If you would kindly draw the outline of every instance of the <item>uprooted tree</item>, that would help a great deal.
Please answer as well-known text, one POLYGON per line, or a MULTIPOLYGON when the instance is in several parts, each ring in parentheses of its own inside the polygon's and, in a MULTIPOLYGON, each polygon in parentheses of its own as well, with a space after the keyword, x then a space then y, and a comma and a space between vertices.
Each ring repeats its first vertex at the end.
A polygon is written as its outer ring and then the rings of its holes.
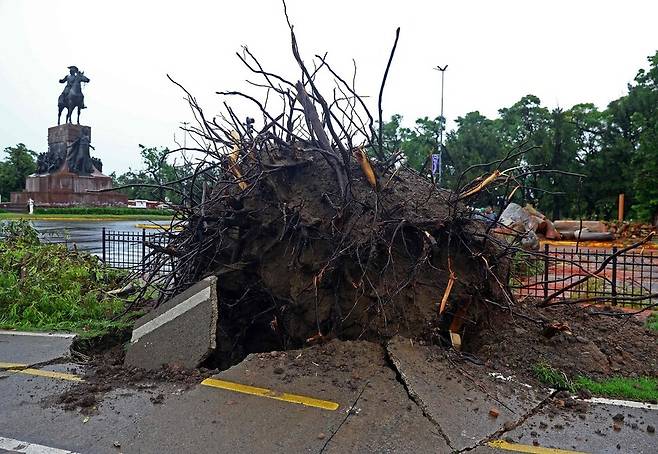
MULTIPOLYGON (((246 46, 237 58, 261 80, 251 83, 259 96, 236 91, 217 94, 255 105, 263 121, 247 118, 245 123, 227 102, 223 116, 208 118, 195 98, 181 85, 175 82, 185 93, 197 123, 187 129, 197 145, 185 149, 197 155, 192 174, 164 185, 168 190, 179 191, 182 199, 167 247, 152 246, 161 266, 173 265, 173 273, 152 275, 149 283, 158 287, 162 301, 210 274, 218 276, 219 314, 217 359, 220 364, 230 364, 250 352, 303 346, 331 338, 368 339, 384 338, 397 334, 438 338, 450 331, 458 334, 462 322, 477 315, 488 303, 509 306, 513 301, 507 289, 510 255, 520 248, 520 232, 510 231, 512 239, 493 235, 491 226, 474 219, 468 205, 483 191, 498 187, 501 193, 514 194, 519 169, 504 167, 523 151, 515 148, 505 159, 483 166, 483 176, 471 181, 461 180, 453 190, 440 189, 427 171, 416 172, 406 166, 400 151, 385 149, 382 139, 382 100, 387 74, 395 52, 394 44, 379 90, 377 122, 353 84, 335 72, 325 56, 315 56, 312 68, 303 61, 292 25, 289 21, 293 56, 301 72, 294 81, 267 71, 246 46), (334 86, 324 91, 328 79, 334 86)), ((466 169, 472 175, 477 166, 466 169)))

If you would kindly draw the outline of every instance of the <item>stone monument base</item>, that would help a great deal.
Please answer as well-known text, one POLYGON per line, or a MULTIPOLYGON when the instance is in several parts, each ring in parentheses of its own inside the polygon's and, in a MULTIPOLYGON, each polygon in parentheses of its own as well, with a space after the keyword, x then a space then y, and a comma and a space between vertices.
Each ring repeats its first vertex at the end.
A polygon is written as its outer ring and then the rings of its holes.
POLYGON ((99 192, 88 192, 112 188, 112 182, 110 177, 97 173, 87 176, 82 176, 68 172, 58 172, 53 174, 39 175, 31 175, 26 178, 26 189, 21 192, 11 192, 10 202, 18 204, 28 204, 29 198, 33 200, 36 206, 64 206, 87 205, 99 206, 116 205, 127 205, 128 196, 115 191, 99 192))
POLYGON ((102 163, 89 155, 91 128, 87 126, 66 124, 48 128, 48 152, 37 156, 37 173, 27 177, 24 191, 11 193, 10 200, 13 205, 27 205, 31 198, 36 206, 53 207, 84 205, 93 206, 128 205, 128 196, 112 190, 112 179, 102 173, 102 163), (105 190, 108 192, 95 192, 100 190, 105 190))

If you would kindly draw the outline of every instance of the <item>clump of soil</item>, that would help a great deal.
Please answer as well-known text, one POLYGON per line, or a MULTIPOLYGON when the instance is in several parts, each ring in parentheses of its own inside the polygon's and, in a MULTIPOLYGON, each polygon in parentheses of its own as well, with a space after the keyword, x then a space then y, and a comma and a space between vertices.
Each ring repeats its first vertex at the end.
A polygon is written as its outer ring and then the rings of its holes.
MULTIPOLYGON (((123 365, 125 353, 123 345, 119 344, 108 348, 103 350, 97 345, 98 350, 86 353, 92 353, 85 365, 87 373, 82 377, 84 381, 76 383, 68 390, 46 403, 59 405, 67 411, 78 409, 84 414, 92 414, 96 412, 98 405, 109 391, 119 388, 155 389, 157 384, 168 383, 174 383, 183 389, 187 389, 199 383, 204 379, 214 374, 217 370, 199 369, 186 369, 169 366, 153 371, 127 367, 123 365)), ((150 400, 155 404, 163 402, 163 394, 155 394, 150 400)))
POLYGON ((595 378, 603 378, 612 376, 633 377, 645 376, 658 377, 658 333, 645 327, 642 320, 632 317, 618 317, 594 315, 594 312, 608 311, 612 314, 623 312, 612 309, 571 305, 562 305, 541 309, 533 303, 520 303, 514 310, 542 322, 537 324, 500 310, 492 311, 480 321, 478 335, 467 336, 464 349, 485 361, 485 365, 507 374, 514 374, 534 382, 533 366, 543 361, 573 378, 579 375, 595 378), (560 329, 549 329, 556 326, 560 329))

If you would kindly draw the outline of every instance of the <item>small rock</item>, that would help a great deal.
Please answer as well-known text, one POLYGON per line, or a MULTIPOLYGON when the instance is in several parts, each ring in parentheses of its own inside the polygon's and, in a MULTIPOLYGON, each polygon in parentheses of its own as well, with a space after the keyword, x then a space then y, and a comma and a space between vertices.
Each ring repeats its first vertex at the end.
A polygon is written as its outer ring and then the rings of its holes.
POLYGON ((321 433, 318 434, 317 438, 321 440, 325 438, 326 436, 325 434, 321 432, 321 433))
POLYGON ((515 425, 513 421, 506 421, 503 426, 503 427, 505 431, 509 431, 513 430, 515 425))
POLYGON ((560 399, 565 399, 570 397, 570 395, 569 391, 563 390, 559 391, 554 395, 555 398, 560 399))
POLYGON ((120 442, 116 441, 115 442, 114 440, 113 445, 116 448, 120 448, 121 446, 120 442))
POLYGON ((527 331, 527 330, 520 327, 518 327, 514 329, 515 333, 520 336, 521 335, 525 334, 527 331))
POLYGON ((284 373, 284 369, 282 367, 278 366, 279 367, 275 367, 273 371, 274 373, 279 375, 284 373))
POLYGON ((578 390, 578 397, 582 399, 588 399, 592 398, 592 394, 589 390, 582 388, 578 390))
POLYGON ((164 400, 165 396, 161 393, 156 396, 150 398, 150 401, 154 404, 162 404, 164 400))
POLYGON ((581 343, 587 343, 590 341, 586 337, 578 335, 577 337, 576 335, 576 340, 581 343))
POLYGON ((647 425, 646 429, 648 433, 655 433, 655 427, 652 425, 647 425))
POLYGON ((500 413, 498 409, 495 408, 491 408, 489 411, 489 415, 494 418, 496 418, 498 417, 500 413))

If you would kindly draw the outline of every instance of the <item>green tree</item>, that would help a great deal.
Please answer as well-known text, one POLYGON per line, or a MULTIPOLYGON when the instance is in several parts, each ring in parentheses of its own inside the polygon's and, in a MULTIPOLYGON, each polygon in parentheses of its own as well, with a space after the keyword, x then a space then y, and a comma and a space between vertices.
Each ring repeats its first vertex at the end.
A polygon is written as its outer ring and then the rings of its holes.
MULTIPOLYGON (((449 160, 446 176, 446 185, 455 189, 472 180, 479 175, 492 171, 491 166, 480 166, 502 158, 508 148, 501 137, 500 120, 490 120, 475 110, 456 120, 457 128, 449 132, 446 139, 446 148, 448 152, 449 160), (470 167, 478 166, 465 173, 470 167)), ((490 200, 488 204, 493 204, 494 200, 490 200)))
POLYGON ((442 121, 440 117, 433 119, 426 117, 417 119, 413 128, 409 128, 401 127, 402 117, 397 114, 392 116, 390 121, 384 123, 382 130, 382 136, 385 154, 389 156, 398 152, 402 152, 405 164, 414 169, 420 171, 430 155, 438 150, 439 137, 442 121))
POLYGON ((131 168, 121 175, 111 174, 115 186, 129 186, 121 190, 132 199, 146 199, 162 201, 168 200, 175 204, 181 204, 182 198, 180 192, 187 193, 189 189, 190 181, 184 181, 179 184, 174 185, 177 191, 165 189, 166 184, 183 179, 192 174, 192 167, 185 163, 178 166, 176 160, 172 158, 169 148, 149 147, 139 144, 142 160, 142 168, 135 170, 131 168), (158 187, 151 187, 142 185, 153 185, 158 187))
POLYGON ((23 190, 25 186, 25 178, 36 171, 35 152, 27 148, 22 142, 13 147, 7 147, 4 149, 5 159, 0 162, 0 192, 3 200, 8 200, 10 192, 23 190))

